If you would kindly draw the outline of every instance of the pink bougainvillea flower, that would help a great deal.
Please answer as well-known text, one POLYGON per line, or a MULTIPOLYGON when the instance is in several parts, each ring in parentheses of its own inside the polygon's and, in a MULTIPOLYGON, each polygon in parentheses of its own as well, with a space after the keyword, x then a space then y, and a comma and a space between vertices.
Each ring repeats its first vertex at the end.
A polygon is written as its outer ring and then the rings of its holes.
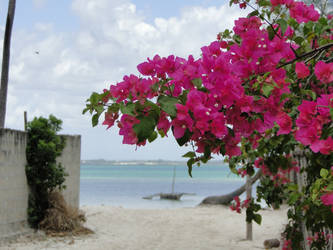
POLYGON ((175 138, 177 139, 183 137, 187 128, 186 122, 184 120, 180 120, 176 118, 176 119, 173 120, 171 124, 173 125, 173 133, 175 138))
POLYGON ((144 62, 140 64, 137 67, 138 70, 141 74, 149 76, 150 74, 150 76, 154 76, 156 72, 155 67, 155 65, 151 62, 144 62))
POLYGON ((296 121, 296 125, 301 128, 304 127, 306 127, 313 123, 313 119, 317 111, 317 106, 316 102, 312 101, 303 100, 301 104, 302 105, 299 105, 297 109, 300 111, 300 114, 297 120, 296 121))
POLYGON ((235 34, 240 35, 245 33, 250 29, 255 28, 253 29, 257 29, 261 26, 261 22, 260 18, 256 17, 257 16, 253 16, 249 18, 239 18, 239 19, 235 21, 235 25, 233 29, 235 33, 235 34))
POLYGON ((328 108, 332 107, 333 109, 333 92, 332 94, 326 95, 324 94, 320 96, 317 100, 318 107, 318 111, 320 115, 320 119, 325 123, 329 122, 331 120, 330 113, 330 109, 328 108))
POLYGON ((108 129, 114 125, 115 120, 117 120, 119 116, 119 114, 118 113, 106 112, 105 115, 105 119, 102 125, 106 125, 108 126, 107 129, 108 129))
POLYGON ((302 79, 307 77, 308 75, 309 77, 310 72, 308 68, 305 64, 304 62, 297 62, 295 67, 295 71, 297 75, 297 77, 302 79))
POLYGON ((329 193, 322 195, 321 198, 322 203, 326 206, 331 206, 332 213, 333 211, 333 192, 329 192, 329 193))
POLYGON ((133 129, 133 127, 136 123, 137 124, 141 122, 136 118, 133 116, 129 116, 131 115, 123 114, 120 121, 118 124, 119 129, 120 127, 119 134, 119 135, 123 135, 123 144, 136 144, 138 141, 136 134, 133 129))
POLYGON ((300 129, 296 131, 295 139, 302 143, 304 145, 311 145, 312 143, 313 147, 315 145, 314 143, 318 141, 320 137, 318 134, 318 133, 317 129, 313 127, 310 127, 306 129, 304 128, 300 129))
POLYGON ((239 4, 240 9, 245 9, 247 5, 246 2, 243 2, 239 4))
POLYGON ((326 63, 322 61, 320 61, 315 65, 315 69, 314 71, 317 78, 324 83, 329 83, 333 81, 333 63, 326 63))
POLYGON ((240 155, 241 153, 240 147, 238 145, 241 139, 240 138, 240 134, 236 134, 234 138, 232 135, 228 134, 225 138, 226 145, 225 143, 226 156, 227 154, 229 157, 236 156, 240 155))
POLYGON ((318 20, 320 16, 320 14, 314 9, 314 5, 312 4, 309 6, 302 2, 294 2, 290 7, 290 16, 295 19, 299 23, 306 23, 310 21, 314 21, 314 22, 318 20))
POLYGON ((183 137, 184 133, 185 133, 186 129, 189 129, 191 131, 192 131, 193 123, 193 121, 188 112, 189 111, 187 107, 185 105, 177 104, 176 103, 177 112, 177 116, 171 123, 173 127, 173 132, 176 139, 183 137))
POLYGON ((322 142, 319 149, 320 153, 327 155, 331 153, 332 151, 333 153, 333 138, 331 137, 326 138, 328 139, 322 140, 320 141, 322 142))
POLYGON ((227 128, 225 124, 225 119, 223 114, 222 113, 217 113, 212 121, 211 126, 211 131, 217 138, 221 138, 225 136, 228 132, 227 128))
POLYGON ((237 212, 237 213, 241 213, 241 205, 239 196, 236 196, 233 198, 234 202, 230 207, 230 209, 237 212))
POLYGON ((162 130, 165 135, 167 136, 167 133, 171 125, 170 121, 167 119, 167 115, 166 113, 162 111, 158 122, 157 127, 158 130, 162 130))
POLYGON ((277 131, 277 135, 285 134, 289 134, 291 131, 292 125, 292 121, 289 115, 283 112, 282 112, 277 115, 276 123, 280 126, 278 133, 277 131))

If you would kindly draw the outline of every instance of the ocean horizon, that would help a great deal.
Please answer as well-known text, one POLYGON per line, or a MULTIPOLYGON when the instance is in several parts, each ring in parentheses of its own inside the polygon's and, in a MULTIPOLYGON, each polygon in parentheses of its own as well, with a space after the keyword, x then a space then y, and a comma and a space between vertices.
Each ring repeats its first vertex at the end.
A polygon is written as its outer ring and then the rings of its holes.
POLYGON ((126 208, 164 208, 193 207, 199 204, 205 197, 213 195, 221 195, 229 193, 244 184, 245 180, 230 172, 228 165, 223 163, 220 165, 201 165, 200 167, 194 166, 192 172, 192 179, 188 173, 188 169, 185 162, 180 162, 177 164, 162 165, 159 161, 158 165, 150 164, 146 165, 116 164, 109 165, 105 164, 100 165, 87 163, 81 164, 80 187, 80 206, 88 206, 103 205, 120 206, 126 208), (180 201, 166 200, 156 197, 151 200, 143 199, 143 197, 159 193, 172 193, 173 174, 175 174, 174 192, 179 193, 193 193, 193 195, 183 195, 180 201))

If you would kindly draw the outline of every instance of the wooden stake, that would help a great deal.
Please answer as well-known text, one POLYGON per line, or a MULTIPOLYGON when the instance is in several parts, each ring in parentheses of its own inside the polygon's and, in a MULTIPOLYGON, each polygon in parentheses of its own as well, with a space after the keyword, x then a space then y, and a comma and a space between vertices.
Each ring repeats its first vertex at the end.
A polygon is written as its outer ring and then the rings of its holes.
POLYGON ((27 111, 24 111, 24 130, 27 131, 27 111))
MULTIPOLYGON (((246 199, 251 199, 252 197, 252 189, 251 178, 248 174, 246 177, 246 199)), ((246 234, 246 240, 248 240, 252 241, 253 239, 253 229, 252 222, 248 223, 247 221, 246 234)))

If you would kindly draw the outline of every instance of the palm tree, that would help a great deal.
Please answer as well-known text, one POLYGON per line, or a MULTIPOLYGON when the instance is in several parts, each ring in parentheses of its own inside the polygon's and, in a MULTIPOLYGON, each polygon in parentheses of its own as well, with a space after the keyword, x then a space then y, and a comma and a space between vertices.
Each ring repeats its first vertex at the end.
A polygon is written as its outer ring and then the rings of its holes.
POLYGON ((0 128, 4 128, 5 123, 6 105, 7 100, 8 78, 9 71, 10 51, 10 45, 12 29, 15 11, 16 0, 9 0, 8 10, 5 30, 3 48, 3 52, 2 65, 1 76, 0 97, 0 128))

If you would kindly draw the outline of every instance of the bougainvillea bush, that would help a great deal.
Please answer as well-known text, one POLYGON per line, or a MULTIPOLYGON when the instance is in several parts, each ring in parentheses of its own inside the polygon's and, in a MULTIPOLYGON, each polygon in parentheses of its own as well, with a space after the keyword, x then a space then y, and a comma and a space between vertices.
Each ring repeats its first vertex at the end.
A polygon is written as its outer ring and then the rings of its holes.
MULTIPOLYGON (((172 134, 180 146, 191 145, 194 150, 185 154, 190 175, 194 164, 205 163, 213 157, 225 156, 233 173, 253 175, 259 168, 263 175, 257 194, 258 199, 264 199, 268 205, 278 206, 283 200, 287 200, 291 208, 288 213, 289 222, 284 233, 284 249, 301 249, 305 241, 312 249, 324 247, 332 236, 328 231, 333 229, 333 81, 333 16, 319 13, 314 6, 292 0, 259 0, 255 2, 234 0, 229 4, 239 4, 240 8, 248 8, 252 10, 248 16, 237 19, 232 30, 226 30, 218 34, 217 40, 201 48, 202 57, 196 59, 191 55, 186 58, 181 58, 174 55, 163 57, 156 55, 137 65, 139 75, 126 75, 122 81, 112 85, 101 93, 93 93, 87 101, 84 113, 88 111, 92 114, 92 125, 96 126, 101 115, 104 115, 103 125, 109 128, 117 124, 124 143, 140 146, 153 142, 157 137, 162 137, 172 134), (291 171, 307 172, 307 184, 302 190, 288 179, 291 171), (296 149, 302 153, 308 164, 301 168, 299 162, 292 156, 296 149), (302 221, 311 233, 307 240, 302 233, 302 221)), ((260 224, 261 218, 254 212, 258 211, 258 204, 253 200, 246 205, 248 221, 254 220, 260 224)))

